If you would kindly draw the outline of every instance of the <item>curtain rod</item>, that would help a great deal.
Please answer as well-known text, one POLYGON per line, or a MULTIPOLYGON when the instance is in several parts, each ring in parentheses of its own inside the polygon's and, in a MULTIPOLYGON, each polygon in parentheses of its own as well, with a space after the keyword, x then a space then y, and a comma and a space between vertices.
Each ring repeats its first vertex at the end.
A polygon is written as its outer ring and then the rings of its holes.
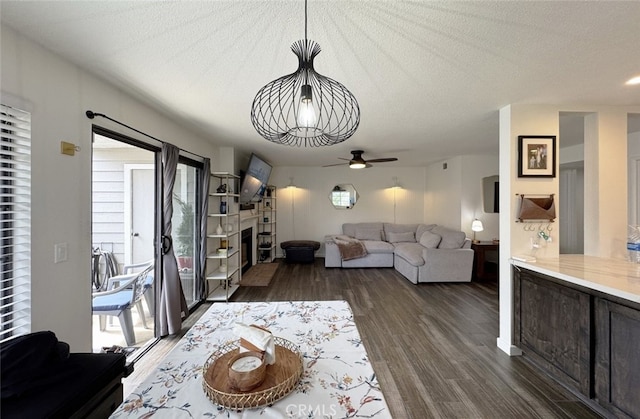
MULTIPOLYGON (((93 119, 97 116, 102 117, 122 126, 127 128, 140 134, 164 144, 165 143, 170 144, 155 137, 130 126, 101 113, 97 113, 90 110, 87 110, 85 114, 89 119, 93 119)), ((178 149, 182 151, 198 158, 199 159, 204 159, 205 157, 197 155, 180 148, 178 149)))

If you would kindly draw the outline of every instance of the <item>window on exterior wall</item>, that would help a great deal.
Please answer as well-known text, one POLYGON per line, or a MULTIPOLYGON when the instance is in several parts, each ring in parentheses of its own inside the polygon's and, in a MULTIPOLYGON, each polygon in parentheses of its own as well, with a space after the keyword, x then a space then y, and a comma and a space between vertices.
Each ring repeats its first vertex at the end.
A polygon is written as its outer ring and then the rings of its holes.
POLYGON ((0 238, 1 242, 0 269, 0 310, 1 320, 0 343, 30 332, 31 322, 30 283, 31 275, 30 267, 31 249, 31 212, 30 171, 31 165, 30 146, 31 114, 5 105, 0 105, 0 129, 1 133, 0 156, 0 238))

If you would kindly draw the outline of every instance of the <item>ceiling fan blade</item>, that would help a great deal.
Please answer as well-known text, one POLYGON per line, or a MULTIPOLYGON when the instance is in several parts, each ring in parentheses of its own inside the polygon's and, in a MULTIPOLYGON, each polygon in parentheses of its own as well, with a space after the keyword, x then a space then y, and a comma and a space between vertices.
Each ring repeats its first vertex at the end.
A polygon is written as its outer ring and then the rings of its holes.
POLYGON ((330 167, 343 165, 347 165, 350 163, 336 163, 338 164, 333 164, 321 166, 324 167, 330 167))
POLYGON ((383 158, 366 160, 367 163, 371 163, 386 162, 397 161, 398 159, 394 157, 392 158, 383 158))
POLYGON ((346 158, 342 158, 338 157, 338 159, 350 161, 352 159, 346 158))

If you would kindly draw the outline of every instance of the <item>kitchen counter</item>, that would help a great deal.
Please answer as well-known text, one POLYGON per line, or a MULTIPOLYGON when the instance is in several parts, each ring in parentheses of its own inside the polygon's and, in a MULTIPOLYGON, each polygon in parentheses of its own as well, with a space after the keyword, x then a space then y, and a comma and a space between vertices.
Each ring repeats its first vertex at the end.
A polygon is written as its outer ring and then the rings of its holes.
POLYGON ((526 262, 511 260, 513 265, 553 277, 587 288, 608 294, 640 304, 640 264, 636 264, 622 260, 580 255, 562 255, 558 258, 550 259, 541 259, 534 262, 526 262))

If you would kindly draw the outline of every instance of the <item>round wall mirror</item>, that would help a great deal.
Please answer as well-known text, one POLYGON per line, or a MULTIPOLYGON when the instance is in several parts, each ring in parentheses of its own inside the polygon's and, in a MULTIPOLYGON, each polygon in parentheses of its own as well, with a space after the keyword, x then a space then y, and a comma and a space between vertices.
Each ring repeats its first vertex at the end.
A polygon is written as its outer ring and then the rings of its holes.
POLYGON ((329 195, 329 199, 333 206, 337 209, 351 209, 356 203, 359 196, 356 190, 352 184, 339 184, 334 186, 329 195))

